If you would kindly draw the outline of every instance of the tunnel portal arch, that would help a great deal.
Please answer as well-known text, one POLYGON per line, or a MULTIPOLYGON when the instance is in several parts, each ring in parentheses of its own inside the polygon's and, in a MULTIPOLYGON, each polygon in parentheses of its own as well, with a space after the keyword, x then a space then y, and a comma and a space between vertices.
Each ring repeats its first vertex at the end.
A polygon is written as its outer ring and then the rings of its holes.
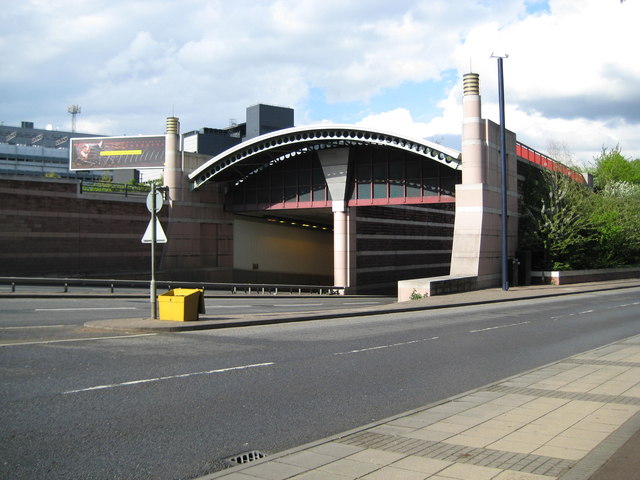
POLYGON ((294 238, 307 243, 307 261, 328 248, 333 251, 321 255, 323 266, 333 265, 333 285, 344 287, 346 292, 376 291, 392 288, 396 280, 416 275, 439 275, 448 272, 451 252, 455 187, 461 180, 460 152, 423 140, 418 140, 387 132, 343 125, 321 125, 284 129, 246 141, 212 158, 189 175, 192 190, 196 190, 208 182, 226 186, 225 209, 236 214, 236 226, 247 229, 234 238, 234 264, 249 278, 255 278, 267 262, 277 260, 283 270, 295 251, 294 238), (317 230, 313 240, 302 240, 304 233, 292 231, 283 241, 278 225, 317 230), (268 230, 268 220, 274 225, 266 236, 260 236, 268 230), (250 247, 240 243, 252 240, 256 243, 250 247), (323 236, 328 229, 334 238, 323 236), (277 243, 271 242, 272 238, 282 238, 277 243), (242 258, 247 265, 238 265, 242 258))

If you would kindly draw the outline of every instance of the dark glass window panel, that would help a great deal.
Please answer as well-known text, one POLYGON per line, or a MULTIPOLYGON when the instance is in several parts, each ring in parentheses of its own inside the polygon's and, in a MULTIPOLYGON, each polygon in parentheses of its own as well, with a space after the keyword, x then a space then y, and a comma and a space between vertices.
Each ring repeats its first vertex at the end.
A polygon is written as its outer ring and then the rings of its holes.
POLYGON ((285 169, 285 186, 288 187, 293 187, 297 186, 297 174, 296 170, 289 169, 285 169))
POLYGON ((407 182, 406 187, 406 196, 409 197, 420 197, 421 195, 421 190, 419 182, 416 180, 410 180, 410 178, 407 182))
POLYGON ((300 185, 299 188, 299 201, 302 202, 307 202, 311 201, 311 186, 309 185, 300 185))
POLYGON ((405 163, 406 167, 406 177, 416 179, 421 177, 421 168, 420 161, 415 158, 407 158, 405 163))
POLYGON ((383 182, 386 183, 387 177, 387 163, 386 159, 382 158, 376 158, 373 163, 373 172, 374 182, 379 183, 383 182))
POLYGON ((325 185, 315 185, 313 188, 312 196, 312 200, 315 201, 325 201, 325 185))
POLYGON ((436 177, 431 177, 423 179, 423 190, 425 196, 434 196, 439 194, 439 179, 436 177))
POLYGON ((439 164, 436 163, 432 161, 422 161, 422 175, 425 177, 438 177, 439 175, 439 164))
POLYGON ((297 199, 297 187, 286 186, 285 189, 285 202, 295 202, 297 199))
POLYGON ((401 182, 404 178, 404 162, 402 158, 398 158, 394 156, 390 159, 389 166, 389 179, 392 181, 401 182))
POLYGON ((371 166, 368 159, 360 159, 357 165, 357 174, 356 176, 359 183, 371 183, 371 166))
POLYGON ((387 189, 387 184, 385 183, 375 183, 373 189, 374 198, 388 198, 387 189))
POLYGON ((394 182, 390 184, 390 197, 393 198, 400 198, 404 197, 404 186, 402 183, 398 182, 394 182))
POLYGON ((369 183, 359 183, 358 186, 358 199, 370 199, 371 197, 371 184, 369 183))
POLYGON ((313 184, 320 184, 325 183, 325 179, 324 174, 321 168, 319 167, 314 167, 312 171, 312 178, 313 184))
POLYGON ((268 187, 262 187, 257 190, 258 195, 258 203, 264 204, 265 203, 269 203, 269 192, 270 192, 268 187))
POLYGON ((257 203, 257 192, 255 188, 251 186, 247 186, 244 190, 244 202, 248 204, 252 204, 257 203))
POLYGON ((441 178, 441 186, 442 194, 444 195, 455 196, 455 185, 457 182, 457 178, 454 176, 447 176, 441 178))

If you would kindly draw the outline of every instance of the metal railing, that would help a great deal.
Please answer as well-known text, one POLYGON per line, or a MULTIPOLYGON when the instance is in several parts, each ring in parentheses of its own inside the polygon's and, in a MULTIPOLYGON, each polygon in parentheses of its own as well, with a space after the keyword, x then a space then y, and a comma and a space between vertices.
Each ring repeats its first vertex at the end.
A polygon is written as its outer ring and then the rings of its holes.
MULTIPOLYGON (((174 288, 199 288, 205 290, 205 293, 210 291, 227 292, 234 295, 240 293, 262 295, 276 295, 280 293, 298 294, 337 295, 344 291, 344 287, 337 286, 315 285, 269 284, 234 283, 191 282, 156 280, 156 287, 170 290, 174 288)), ((19 287, 29 286, 62 287, 62 293, 69 293, 71 287, 102 287, 109 293, 115 293, 116 288, 121 289, 133 288, 140 289, 149 288, 150 282, 145 280, 88 279, 70 278, 26 277, 0 277, 0 285, 10 286, 12 294, 16 292, 19 287)))

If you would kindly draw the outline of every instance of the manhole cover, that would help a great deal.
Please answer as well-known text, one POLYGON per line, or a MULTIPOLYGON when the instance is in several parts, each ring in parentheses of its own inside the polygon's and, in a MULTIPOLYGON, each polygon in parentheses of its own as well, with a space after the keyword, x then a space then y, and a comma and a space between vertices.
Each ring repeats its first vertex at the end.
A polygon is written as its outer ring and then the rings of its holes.
POLYGON ((232 465, 240 465, 249 463, 266 457, 266 454, 258 451, 249 451, 251 452, 246 452, 229 458, 225 460, 227 462, 232 465))

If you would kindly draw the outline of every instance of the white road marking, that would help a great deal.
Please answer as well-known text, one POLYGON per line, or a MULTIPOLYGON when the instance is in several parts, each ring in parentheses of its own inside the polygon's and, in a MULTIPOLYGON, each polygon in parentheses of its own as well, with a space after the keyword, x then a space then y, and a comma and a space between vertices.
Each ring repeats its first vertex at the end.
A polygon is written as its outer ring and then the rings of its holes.
POLYGON ((334 355, 345 355, 358 353, 389 348, 425 342, 439 339, 439 337, 431 337, 423 339, 415 340, 404 342, 400 342, 392 344, 383 345, 354 350, 343 352, 334 353, 334 355))
POLYGON ((474 330, 469 331, 469 333, 477 333, 489 331, 504 328, 523 325, 531 323, 530 321, 527 321, 523 322, 511 324, 503 325, 474 330))
POLYGON ((137 380, 119 383, 103 385, 74 390, 65 391, 63 394, 68 394, 85 392, 97 390, 109 389, 140 384, 156 382, 173 379, 181 378, 185 378, 202 375, 207 375, 232 371, 248 369, 267 366, 274 365, 274 362, 267 362, 265 363, 253 364, 219 369, 166 376, 160 377, 137 380))
POLYGON ((379 304, 383 302, 369 301, 371 302, 345 302, 342 304, 347 305, 364 305, 375 304, 379 304))
POLYGON ((309 307, 322 306, 326 304, 318 303, 316 304, 274 304, 271 306, 276 307, 309 307))
POLYGON ((223 305, 207 304, 205 305, 207 309, 211 308, 211 309, 232 308, 253 308, 253 306, 251 305, 223 305))
POLYGON ((84 308, 44 308, 34 309, 34 311, 38 312, 61 311, 84 311, 107 310, 136 310, 138 307, 88 307, 84 308))
POLYGON ((60 328, 72 326, 73 325, 40 325, 36 326, 16 326, 4 327, 0 327, 0 330, 24 329, 48 328, 60 328))
POLYGON ((117 336, 94 337, 84 338, 68 339, 64 339, 41 341, 14 343, 0 344, 0 347, 21 346, 44 344, 60 343, 67 342, 73 342, 90 341, 112 339, 127 338, 131 338, 149 336, 154 336, 158 333, 148 333, 146 334, 123 335, 117 336))

